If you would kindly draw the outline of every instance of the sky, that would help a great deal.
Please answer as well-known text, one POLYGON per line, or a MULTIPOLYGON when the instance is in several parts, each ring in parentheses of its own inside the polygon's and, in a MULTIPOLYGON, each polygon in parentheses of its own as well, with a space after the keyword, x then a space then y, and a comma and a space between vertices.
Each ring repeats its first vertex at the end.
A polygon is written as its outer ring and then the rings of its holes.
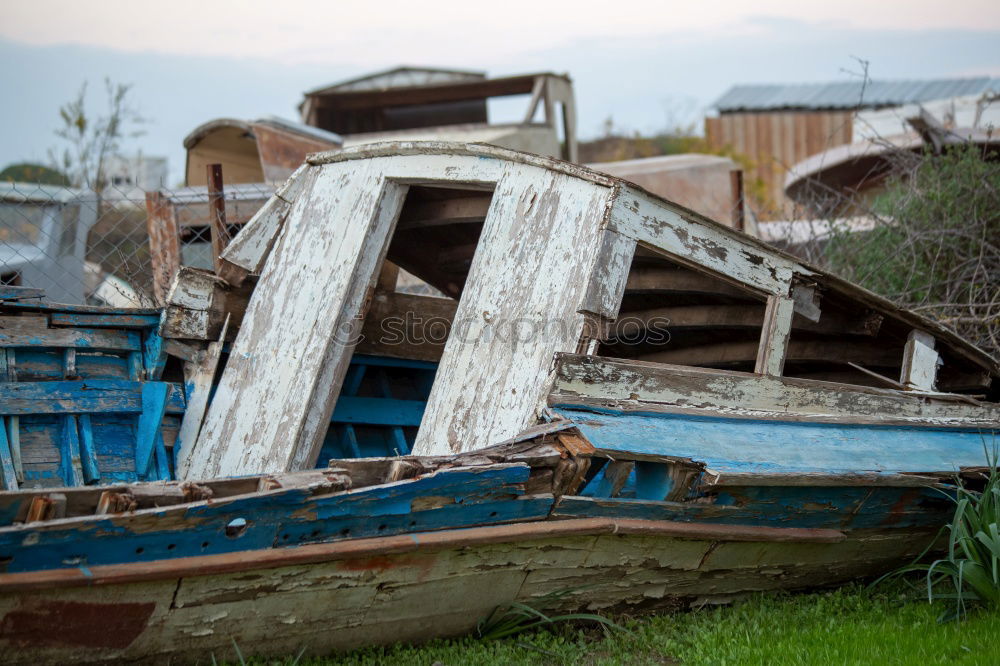
POLYGON ((88 80, 90 107, 99 112, 102 79, 132 84, 131 100, 147 120, 144 135, 130 143, 128 150, 169 157, 172 186, 183 176, 183 138, 200 123, 223 116, 251 119, 270 114, 296 119, 302 91, 397 64, 484 70, 493 75, 541 71, 567 72, 574 80, 582 138, 599 135, 609 117, 620 130, 650 132, 699 120, 714 100, 733 84, 837 81, 856 78, 864 60, 873 79, 1000 76, 1000 1, 956 0, 945 5, 938 0, 841 0, 837 3, 782 0, 687 2, 557 2, 510 0, 495 3, 442 1, 320 2, 198 1, 36 0, 6 4, 0 28, 0 122, 0 166, 19 160, 45 161, 49 148, 57 146, 58 109, 88 80))

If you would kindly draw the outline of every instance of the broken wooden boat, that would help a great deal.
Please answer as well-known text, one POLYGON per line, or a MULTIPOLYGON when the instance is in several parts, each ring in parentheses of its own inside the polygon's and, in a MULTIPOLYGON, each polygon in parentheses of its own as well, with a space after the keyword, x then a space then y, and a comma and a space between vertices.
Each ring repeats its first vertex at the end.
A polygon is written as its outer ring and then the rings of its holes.
POLYGON ((752 591, 809 588, 875 576, 920 554, 949 519, 955 478, 981 476, 1000 421, 998 362, 942 327, 751 238, 612 177, 572 164, 484 145, 393 142, 312 156, 244 227, 222 254, 218 273, 181 268, 161 313, 98 312, 20 299, 3 301, 0 459, 6 491, 0 494, 0 647, 10 663, 186 662, 244 654, 309 654, 467 633, 497 606, 561 591, 560 608, 637 612, 724 601, 752 591), (442 298, 399 293, 394 279, 400 267, 441 292, 442 298))

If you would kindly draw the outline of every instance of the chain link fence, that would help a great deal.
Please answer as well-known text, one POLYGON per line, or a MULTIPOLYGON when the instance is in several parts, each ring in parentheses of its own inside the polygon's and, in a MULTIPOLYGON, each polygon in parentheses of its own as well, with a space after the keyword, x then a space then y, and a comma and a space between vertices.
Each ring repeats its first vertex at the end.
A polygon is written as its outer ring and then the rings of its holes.
MULTIPOLYGON (((51 302, 126 307, 150 307, 162 304, 171 280, 180 266, 213 269, 209 196, 206 187, 162 189, 152 192, 112 185, 100 193, 49 185, 6 182, 0 184, 0 284, 37 288, 45 291, 45 299, 51 302)), ((226 218, 230 233, 235 233, 273 193, 272 185, 262 183, 227 186, 224 190, 226 218)))

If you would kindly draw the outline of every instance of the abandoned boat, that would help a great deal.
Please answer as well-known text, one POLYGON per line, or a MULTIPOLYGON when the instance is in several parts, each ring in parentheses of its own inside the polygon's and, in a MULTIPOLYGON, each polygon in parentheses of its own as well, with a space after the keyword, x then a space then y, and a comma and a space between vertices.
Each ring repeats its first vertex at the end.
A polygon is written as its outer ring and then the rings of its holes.
POLYGON ((161 313, 52 305, 12 290, 0 304, 0 473, 0 642, 5 663, 192 661, 246 655, 320 654, 362 646, 467 633, 497 606, 562 590, 561 608, 643 611, 732 598, 750 591, 815 587, 876 575, 912 558, 929 545, 951 514, 948 492, 957 477, 981 474, 1000 421, 999 363, 948 330, 751 238, 610 176, 556 160, 475 144, 390 143, 313 155, 247 223, 219 257, 215 272, 181 268, 161 313), (435 297, 397 290, 400 269, 422 280, 435 297))

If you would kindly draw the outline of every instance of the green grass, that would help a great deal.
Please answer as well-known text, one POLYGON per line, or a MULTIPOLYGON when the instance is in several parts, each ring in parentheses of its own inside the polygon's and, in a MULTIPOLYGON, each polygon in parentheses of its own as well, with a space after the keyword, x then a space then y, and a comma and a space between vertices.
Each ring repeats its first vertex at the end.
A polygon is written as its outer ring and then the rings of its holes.
POLYGON ((445 666, 509 664, 704 664, 983 664, 1000 664, 1000 612, 984 610, 970 613, 963 622, 938 623, 942 608, 911 596, 904 602, 902 585, 891 585, 872 591, 857 585, 836 590, 802 595, 758 596, 736 605, 622 622, 630 633, 564 626, 492 642, 471 639, 432 642, 421 647, 398 646, 363 650, 338 657, 299 660, 299 666, 433 665, 437 662, 445 666))

